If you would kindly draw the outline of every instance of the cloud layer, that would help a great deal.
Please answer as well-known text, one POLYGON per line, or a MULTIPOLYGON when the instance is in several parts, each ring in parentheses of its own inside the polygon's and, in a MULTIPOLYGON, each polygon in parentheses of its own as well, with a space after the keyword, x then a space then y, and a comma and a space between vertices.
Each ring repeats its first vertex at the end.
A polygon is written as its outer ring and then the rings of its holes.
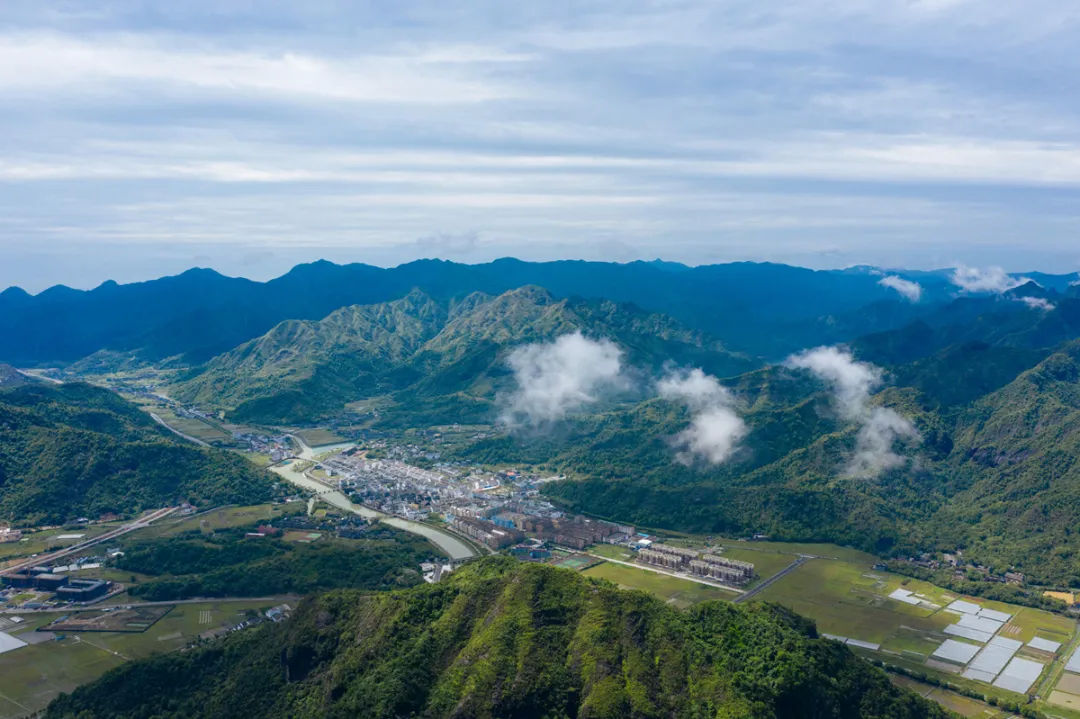
POLYGON ((896 275, 888 275, 879 280, 878 284, 894 290, 911 302, 916 303, 921 299, 922 291, 922 287, 919 283, 905 279, 896 275))
POLYGON ((689 426, 671 439, 676 451, 676 460, 688 466, 699 460, 711 464, 720 464, 730 458, 748 432, 746 424, 736 413, 731 392, 714 377, 706 374, 700 369, 670 373, 657 383, 657 390, 661 397, 682 402, 692 411, 692 417, 689 426))
POLYGON ((595 402, 603 391, 624 387, 622 351, 609 340, 590 340, 579 332, 560 336, 551 343, 534 343, 515 348, 507 359, 514 374, 516 389, 505 399, 506 405, 501 417, 502 422, 512 427, 538 427, 563 419, 568 413, 595 402))
POLYGON ((0 32, 0 214, 0 288, 16 282, 35 292, 58 280, 86 288, 108 278, 129 281, 182 270, 197 263, 262 280, 315 257, 396 265, 429 251, 457 260, 483 261, 513 254, 528 259, 669 259, 695 263, 748 259, 833 267, 864 263, 932 269, 962 258, 1026 269, 1075 269, 1080 261, 1073 230, 1080 212, 1080 104, 1069 91, 1080 70, 1075 48, 1080 16, 1065 3, 806 1, 768 9, 747 0, 622 3, 600 0, 573 6, 477 0, 452 11, 442 3, 258 2, 191 0, 148 10, 145 0, 108 0, 85 12, 68 0, 6 0, 0 32), (416 238, 470 235, 476 243, 419 249, 416 238), (245 258, 264 249, 273 253, 256 264, 245 258))
POLYGON ((811 349, 788 358, 785 363, 789 367, 808 370, 832 386, 837 409, 841 418, 861 424, 856 436, 855 450, 844 470, 846 476, 861 478, 873 478, 888 470, 904 465, 909 459, 895 451, 897 443, 916 443, 922 438, 911 422, 890 408, 870 406, 870 393, 882 382, 882 371, 870 363, 856 361, 851 353, 834 346, 811 349))

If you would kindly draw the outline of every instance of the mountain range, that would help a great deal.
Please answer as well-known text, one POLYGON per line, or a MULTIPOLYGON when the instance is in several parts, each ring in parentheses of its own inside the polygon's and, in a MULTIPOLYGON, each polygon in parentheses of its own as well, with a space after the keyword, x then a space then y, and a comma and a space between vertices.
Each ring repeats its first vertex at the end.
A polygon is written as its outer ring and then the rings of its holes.
MULTIPOLYGON (((109 281, 88 292, 57 285, 34 296, 14 287, 0 293, 0 360, 22 367, 71 363, 99 351, 130 353, 150 362, 175 357, 188 364, 198 364, 258 336, 285 320, 319 320, 345 306, 376 304, 401 298, 415 288, 440 301, 459 300, 476 291, 494 295, 527 285, 542 286, 558 298, 578 297, 632 303, 650 312, 662 312, 693 328, 720 336, 732 351, 773 360, 807 345, 845 341, 873 331, 899 327, 957 293, 946 272, 901 272, 922 286, 922 302, 913 304, 880 283, 883 272, 873 268, 821 271, 767 263, 735 263, 694 267, 658 262, 613 263, 570 261, 535 263, 506 258, 485 264, 469 265, 426 259, 387 269, 361 264, 337 265, 323 261, 298 266, 279 278, 264 282, 225 277, 209 269, 193 269, 177 276, 123 285, 109 281)), ((1044 287, 1064 292, 1073 276, 1029 275, 1044 287)))
MULTIPOLYGON (((780 539, 834 541, 886 555, 959 549, 996 569, 1017 569, 1040 581, 1080 585, 1073 558, 1080 547, 1073 530, 1080 521, 1080 469, 1075 464, 1080 291, 1067 276, 1031 275, 1003 292, 956 294, 942 273, 905 273, 924 287, 920 303, 898 300, 872 267, 825 273, 773 265, 740 264, 695 268, 652 263, 526 263, 508 260, 476 266, 421 261, 390 270, 315 262, 267 284, 234 281, 200 271, 141 285, 58 293, 85 303, 128 292, 157 292, 195 281, 278 294, 275 313, 312 288, 305 311, 341 300, 345 277, 369 279, 352 294, 402 293, 386 301, 337 306, 318 319, 291 317, 201 362, 193 361, 228 334, 201 333, 198 342, 183 344, 183 333, 170 334, 170 349, 133 339, 82 359, 73 368, 108 361, 102 352, 121 352, 122 362, 144 362, 157 355, 165 365, 186 364, 168 391, 184 402, 226 412, 231 419, 264 424, 297 424, 340 414, 355 400, 374 400, 379 412, 363 420, 385 428, 497 422, 501 400, 517 380, 507 360, 516 349, 575 333, 616 344, 634 375, 628 386, 569 415, 558 432, 502 432, 455 451, 465 460, 529 463, 568 474, 570 480, 545 487, 550 497, 581 511, 668 529, 735 534, 762 532, 780 539), (775 353, 802 350, 844 335, 854 360, 876 364, 885 388, 866 399, 865 413, 892 410, 917 439, 901 459, 866 478, 845 477, 844 465, 858 448, 863 421, 838 412, 834 388, 813 374, 786 367, 775 353), (694 368, 722 379, 748 432, 734 452, 721 464, 679 463, 671 442, 694 420, 691 408, 656 395, 654 382, 673 368, 694 368), (476 284, 511 285, 523 276, 541 277, 560 289, 525 284, 494 294, 476 289, 476 284)), ((7 321, 22 327, 36 310, 11 312, 7 321)), ((25 297, 7 292, 7 301, 42 301, 25 297)))
POLYGON ((458 301, 438 301, 417 289, 392 302, 343 307, 319 321, 290 320, 188 372, 171 391, 179 400, 215 409, 227 409, 235 420, 288 423, 339 414, 347 402, 376 396, 391 395, 398 405, 408 404, 408 421, 439 424, 439 416, 420 419, 424 407, 436 409, 451 422, 490 421, 495 393, 507 380, 506 354, 509 349, 530 342, 549 341, 560 335, 578 331, 617 342, 632 363, 651 368, 665 361, 702 366, 722 376, 738 374, 758 365, 751 358, 728 351, 718 340, 667 317, 608 300, 556 299, 543 288, 524 287, 493 297, 476 291, 458 301))

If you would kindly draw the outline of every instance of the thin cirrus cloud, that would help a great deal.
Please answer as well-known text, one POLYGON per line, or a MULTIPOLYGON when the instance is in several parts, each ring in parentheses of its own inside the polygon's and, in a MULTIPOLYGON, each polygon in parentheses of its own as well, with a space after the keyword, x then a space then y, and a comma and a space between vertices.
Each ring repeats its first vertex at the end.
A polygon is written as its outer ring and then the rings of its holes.
POLYGON ((664 258, 692 263, 755 259, 828 267, 862 264, 933 269, 963 256, 1014 270, 1075 268, 1079 260, 1070 230, 1080 217, 1080 109, 1065 88, 1080 74, 1075 48, 1080 19, 1058 3, 1036 0, 1023 6, 972 0, 888 4, 815 0, 769 9, 745 0, 628 5, 600 0, 581 7, 480 2, 452 10, 440 3, 381 4, 221 2, 173 3, 150 11, 137 0, 115 0, 82 12, 59 0, 11 0, 0 30, 0 245, 9 261, 0 267, 0 287, 17 282, 34 291, 56 281, 89 287, 104 279, 137 280, 159 259, 162 274, 192 262, 176 249, 213 237, 198 253, 223 272, 249 273, 237 260, 270 242, 282 248, 257 278, 282 272, 317 248, 332 260, 414 260, 418 238, 456 234, 476 237, 455 259, 482 260, 508 255, 545 259, 591 253, 618 260, 664 258), (85 262, 68 261, 85 250, 74 237, 100 248, 85 262), (282 217, 289 228, 247 219, 282 217), (1037 238, 1016 250, 1016 236, 1037 238))

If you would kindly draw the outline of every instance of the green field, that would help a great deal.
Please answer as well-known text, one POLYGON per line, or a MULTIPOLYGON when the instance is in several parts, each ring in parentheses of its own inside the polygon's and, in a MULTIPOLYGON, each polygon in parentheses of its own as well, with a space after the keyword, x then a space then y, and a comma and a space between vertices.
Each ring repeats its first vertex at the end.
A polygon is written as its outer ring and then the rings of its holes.
MULTIPOLYGON (((754 599, 778 602, 814 620, 821 632, 881 644, 880 651, 856 649, 858 653, 915 671, 938 675, 952 683, 990 696, 1015 701, 1018 695, 950 673, 941 672, 926 664, 927 658, 948 635, 942 631, 957 618, 941 608, 958 598, 1014 615, 1001 629, 999 636, 1027 642, 1036 635, 1066 644, 1055 662, 1034 687, 1046 699, 1060 672, 1062 658, 1070 654, 1077 625, 1073 619, 1041 610, 970 597, 962 597, 928 583, 891 573, 871 570, 872 563, 813 558, 760 592, 754 599), (886 596, 899 587, 916 593, 938 607, 914 606, 890 599, 886 596)), ((995 716, 984 712, 981 704, 954 693, 935 690, 925 695, 964 716, 995 716)), ((1043 706, 1044 710, 1061 717, 1080 717, 1066 708, 1043 706)), ((1019 652, 1041 661, 1047 660, 1025 648, 1019 652)))
POLYGON ((168 425, 179 432, 211 444, 226 443, 233 443, 232 435, 216 425, 197 418, 179 416, 169 408, 163 407, 151 407, 147 409, 158 416, 168 425))
MULTIPOLYGON (((64 635, 64 639, 55 639, 28 646, 0 655, 0 719, 10 719, 41 709, 60 692, 68 692, 128 660, 183 647, 193 641, 203 632, 242 621, 248 611, 259 611, 279 602, 273 601, 182 603, 143 633, 122 633, 92 632, 64 635)), ((63 615, 55 613, 30 615, 26 626, 13 634, 18 637, 63 615)))
POLYGON ((634 557, 634 552, 626 547, 607 544, 598 544, 590 547, 585 551, 603 557, 625 561, 631 561, 634 557))
POLYGON ((626 588, 646 591, 680 608, 684 608, 706 600, 729 600, 735 595, 730 592, 714 587, 642 569, 607 562, 603 562, 581 572, 587 576, 606 579, 626 588))
POLYGON ((756 599, 781 603, 816 621, 820 631, 876 643, 884 643, 897 635, 902 626, 923 634, 939 635, 955 618, 939 611, 905 604, 887 598, 888 594, 903 584, 906 589, 924 594, 929 600, 943 606, 952 597, 947 592, 927 583, 883 572, 872 571, 868 565, 859 565, 844 561, 812 559, 765 589, 756 599))
POLYGON ((890 674, 891 681, 896 685, 909 689, 926 698, 930 699, 963 717, 987 719, 997 719, 1010 715, 986 703, 963 695, 920 682, 902 675, 890 674))
POLYGON ((262 521, 267 521, 283 516, 302 513, 307 509, 304 502, 296 502, 287 504, 267 504, 225 507, 186 517, 174 518, 167 518, 147 528, 132 533, 129 537, 133 539, 141 539, 151 537, 167 537, 194 530, 203 531, 210 531, 246 525, 262 521))
POLYGON ((295 433, 302 441, 310 447, 315 448, 322 446, 340 443, 348 441, 346 438, 340 436, 329 430, 319 428, 311 429, 300 430, 295 433))

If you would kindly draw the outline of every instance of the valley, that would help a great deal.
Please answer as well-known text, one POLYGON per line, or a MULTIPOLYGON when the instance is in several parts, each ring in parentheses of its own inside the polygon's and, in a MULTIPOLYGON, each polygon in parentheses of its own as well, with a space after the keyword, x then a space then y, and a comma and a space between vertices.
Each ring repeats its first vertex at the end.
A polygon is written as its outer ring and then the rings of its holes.
MULTIPOLYGON (((18 439, 29 449, 50 422, 64 421, 77 436, 159 458, 159 450, 229 469, 176 474, 172 463, 122 462, 98 474, 115 482, 135 471, 169 478, 154 494, 103 493, 90 484, 83 499, 55 485, 70 507, 50 518, 71 527, 80 508, 108 529, 156 505, 182 508, 185 515, 120 535, 103 534, 107 557, 98 562, 90 545, 67 558, 80 576, 113 583, 103 606, 174 607, 146 632, 189 603, 289 602, 350 586, 383 592, 451 583, 509 555, 523 567, 545 564, 594 584, 641 591, 681 614, 707 610, 715 602, 749 611, 776 604, 812 621, 822 636, 887 671, 892 680, 968 717, 1080 717, 1080 659, 1070 664, 1079 642, 1075 606, 1049 597, 1080 585, 1074 562, 1072 450, 1080 438, 1080 349, 1073 337, 1074 288, 1048 291, 1056 309, 1038 309, 1018 299, 946 296, 893 319, 907 324, 776 359, 745 354, 707 331, 658 313, 602 300, 557 297, 542 287, 520 287, 497 295, 411 292, 383 303, 343 307, 318 320, 288 320, 200 363, 110 355, 24 375, 6 395, 18 439), (189 477, 225 479, 193 490, 189 477)), ((25 553, 0 545, 10 564, 29 567, 51 558, 29 556, 58 536, 95 534, 97 524, 63 534, 31 515, 12 513, 25 553)), ((7 612, 15 617, 85 613, 42 594, 9 592, 7 612)), ((160 649, 201 648, 199 637, 172 629, 160 649)), ((39 635, 22 626, 12 629, 14 657, 26 649, 17 637, 39 635)), ((40 470, 17 454, 16 473, 40 470)))

